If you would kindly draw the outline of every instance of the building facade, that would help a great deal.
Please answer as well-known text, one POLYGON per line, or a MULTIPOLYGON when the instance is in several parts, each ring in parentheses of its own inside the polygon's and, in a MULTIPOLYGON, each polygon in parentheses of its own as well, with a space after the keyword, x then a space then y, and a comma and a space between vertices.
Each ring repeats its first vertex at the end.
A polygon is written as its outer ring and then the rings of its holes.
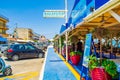
POLYGON ((9 20, 7 19, 9 18, 7 18, 2 15, 0 15, 0 36, 4 37, 5 38, 9 37, 7 36, 9 35, 5 32, 8 30, 8 26, 6 25, 9 20))
POLYGON ((40 35, 39 42, 46 42, 47 41, 46 37, 42 35, 41 37, 40 35))
POLYGON ((14 33, 14 38, 19 38, 17 39, 21 38, 23 40, 33 40, 33 33, 32 29, 28 28, 15 28, 14 33))

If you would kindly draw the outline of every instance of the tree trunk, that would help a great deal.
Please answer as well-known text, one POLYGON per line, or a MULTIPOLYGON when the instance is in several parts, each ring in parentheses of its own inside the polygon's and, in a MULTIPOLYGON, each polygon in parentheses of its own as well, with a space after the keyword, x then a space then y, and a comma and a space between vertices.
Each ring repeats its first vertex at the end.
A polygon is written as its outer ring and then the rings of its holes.
POLYGON ((112 42, 112 33, 111 35, 111 53, 113 53, 113 49, 112 42))

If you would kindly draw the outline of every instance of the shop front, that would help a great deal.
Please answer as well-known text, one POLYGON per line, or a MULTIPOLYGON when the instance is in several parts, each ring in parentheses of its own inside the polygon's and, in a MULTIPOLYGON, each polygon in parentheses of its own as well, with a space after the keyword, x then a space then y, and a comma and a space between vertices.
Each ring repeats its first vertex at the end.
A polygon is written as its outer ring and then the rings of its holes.
POLYGON ((107 75, 108 73, 111 77, 108 76, 107 79, 104 78, 104 80, 106 80, 118 79, 118 75, 117 75, 119 71, 117 71, 118 67, 120 64, 119 62, 120 58, 120 27, 119 29, 120 23, 120 1, 118 0, 104 0, 104 2, 98 5, 98 3, 101 1, 99 0, 80 0, 80 1, 76 3, 71 12, 71 14, 70 19, 72 16, 71 23, 73 25, 74 25, 72 29, 67 31, 68 28, 60 33, 60 36, 58 37, 59 41, 59 49, 61 54, 64 58, 68 58, 70 59, 66 59, 73 67, 79 74, 77 77, 78 77, 78 80, 83 79, 79 77, 82 77, 87 80, 91 78, 94 80, 95 80, 94 76, 91 75, 95 73, 93 72, 92 71, 90 76, 88 75, 90 71, 90 67, 93 66, 97 67, 103 65, 105 66, 103 63, 105 63, 106 65, 106 66, 109 65, 113 64, 114 70, 115 71, 113 74, 109 72, 111 70, 106 67, 103 68, 105 69, 96 70, 96 67, 95 70, 96 71, 100 72, 100 73, 97 74, 103 75, 104 73, 105 71, 108 71, 107 74, 105 73, 105 75, 107 75), (87 48, 88 50, 88 45, 86 48, 86 43, 90 43, 90 47, 89 49, 90 51, 86 53, 89 53, 89 56, 86 56, 89 57, 90 57, 88 60, 87 67, 84 64, 83 66, 84 60, 88 59, 86 57, 85 57, 86 51, 87 48), (79 40, 79 38, 82 43, 82 47, 83 53, 81 50, 81 53, 77 52, 77 44, 79 40), (80 59, 76 58, 75 57, 74 61, 79 60, 79 63, 73 63, 72 59, 71 61, 71 56, 73 55, 77 55, 78 53, 81 58, 80 59), (101 62, 93 65, 89 65, 89 61, 92 61, 92 59, 96 59, 96 61, 101 62), (91 41, 87 41, 86 42, 87 38, 86 34, 90 34, 88 33, 92 34, 91 41), (66 34, 62 34, 67 32, 68 33, 67 35, 68 37, 66 41, 66 34), (86 71, 83 73, 86 73, 81 75, 82 71, 86 71), (92 57, 91 57, 91 53, 92 54, 96 56, 92 57), (67 55, 65 54, 66 50, 68 51, 67 55), (108 62, 112 64, 107 64, 106 63, 108 62), (108 60, 103 60, 105 58, 108 60), (108 69, 109 70, 106 70, 106 68, 108 69), (67 47, 67 48, 64 47, 68 46, 67 47), (98 60, 99 58, 100 60, 100 61, 98 60), (81 55, 82 52, 82 57, 81 55), (81 10, 80 8, 81 6, 81 10), (67 42, 67 46, 66 44, 67 42), (103 71, 101 72, 99 71, 103 71), (114 62, 111 62, 112 61, 114 62), (84 69, 85 67, 85 70, 84 69))

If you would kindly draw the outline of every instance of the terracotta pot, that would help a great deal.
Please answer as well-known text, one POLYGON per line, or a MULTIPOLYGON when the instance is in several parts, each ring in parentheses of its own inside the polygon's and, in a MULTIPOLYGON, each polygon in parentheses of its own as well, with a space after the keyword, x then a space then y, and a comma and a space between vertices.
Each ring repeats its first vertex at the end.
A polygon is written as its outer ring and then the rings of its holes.
POLYGON ((70 59, 74 65, 78 65, 80 60, 80 56, 78 55, 73 55, 75 56, 71 56, 70 59))
POLYGON ((103 69, 105 68, 94 68, 91 72, 90 70, 91 78, 93 80, 112 80, 111 76, 103 69))

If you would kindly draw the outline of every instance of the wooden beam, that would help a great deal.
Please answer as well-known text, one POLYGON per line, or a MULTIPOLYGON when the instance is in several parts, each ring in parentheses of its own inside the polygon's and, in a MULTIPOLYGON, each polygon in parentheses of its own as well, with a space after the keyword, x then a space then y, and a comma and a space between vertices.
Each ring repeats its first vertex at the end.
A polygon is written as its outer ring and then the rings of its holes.
POLYGON ((118 25, 119 24, 120 24, 119 22, 117 22, 103 26, 105 28, 118 25))
POLYGON ((71 35, 70 34, 69 38, 79 33, 80 32, 88 32, 89 29, 83 28, 75 28, 78 30, 73 31, 71 35))
POLYGON ((79 32, 77 31, 73 33, 71 33, 73 34, 69 36, 69 38, 73 36, 77 33, 79 32))
POLYGON ((83 25, 87 25, 90 26, 88 25, 92 26, 96 26, 102 24, 99 22, 100 23, 96 22, 98 23, 92 22, 88 22, 90 23, 84 23, 81 25, 85 26, 83 25))
POLYGON ((120 24, 120 16, 116 13, 114 11, 110 10, 109 12, 120 24))

